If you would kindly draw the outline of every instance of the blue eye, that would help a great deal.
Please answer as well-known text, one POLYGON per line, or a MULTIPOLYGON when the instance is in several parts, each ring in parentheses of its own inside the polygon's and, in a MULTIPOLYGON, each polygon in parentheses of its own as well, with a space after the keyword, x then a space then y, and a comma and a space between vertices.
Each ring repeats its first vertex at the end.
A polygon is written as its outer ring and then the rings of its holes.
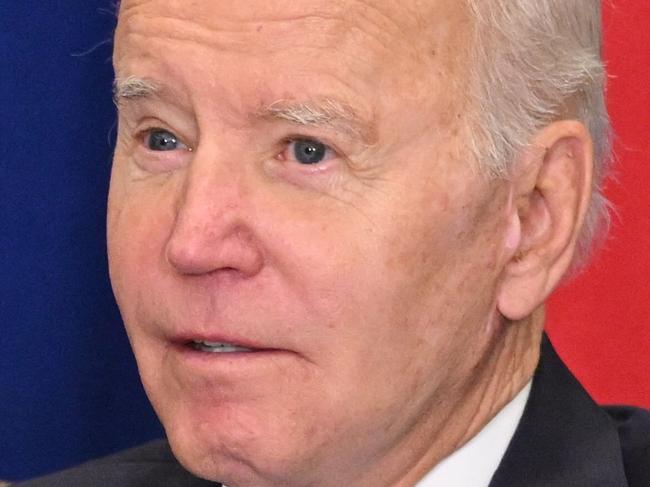
POLYGON ((181 148, 185 148, 185 145, 181 142, 178 139, 173 133, 163 129, 154 129, 147 134, 144 141, 147 148, 153 151, 172 151, 181 148))
POLYGON ((292 142, 292 154, 299 163, 307 165, 313 164, 317 164, 323 161, 328 156, 329 147, 322 143, 311 139, 299 139, 292 142))

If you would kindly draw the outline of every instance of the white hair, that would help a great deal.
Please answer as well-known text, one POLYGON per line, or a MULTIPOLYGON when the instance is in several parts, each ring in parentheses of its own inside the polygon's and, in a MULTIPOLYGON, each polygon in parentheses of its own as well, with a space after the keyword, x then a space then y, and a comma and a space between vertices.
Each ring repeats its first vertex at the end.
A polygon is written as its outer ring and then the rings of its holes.
POLYGON ((601 190, 611 159, 611 130, 604 98, 606 75, 602 59, 601 7, 600 0, 467 0, 474 19, 474 30, 471 45, 469 91, 472 118, 471 129, 473 133, 472 149, 478 161, 494 176, 507 177, 508 169, 538 130, 555 120, 576 119, 584 123, 593 138, 595 151, 592 199, 579 242, 574 265, 583 264, 595 243, 602 240, 609 226, 608 203, 601 190))

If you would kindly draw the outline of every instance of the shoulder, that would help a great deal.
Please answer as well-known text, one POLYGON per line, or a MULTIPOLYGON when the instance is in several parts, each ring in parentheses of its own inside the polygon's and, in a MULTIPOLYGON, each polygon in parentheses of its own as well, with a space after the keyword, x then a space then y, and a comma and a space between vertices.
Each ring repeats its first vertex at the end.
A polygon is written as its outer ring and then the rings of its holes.
POLYGON ((102 487, 106 486, 143 487, 152 485, 174 487, 191 487, 214 486, 219 485, 195 477, 185 470, 175 459, 166 441, 156 441, 96 460, 91 461, 74 468, 19 484, 15 487, 64 487, 102 487))
POLYGON ((628 407, 602 407, 595 403, 563 363, 554 350, 550 341, 545 337, 542 343, 541 358, 533 379, 533 385, 523 416, 490 486, 495 487, 506 487, 523 485, 531 487, 650 487, 650 412, 628 407))
POLYGON ((650 411, 626 406, 608 406, 603 408, 611 418, 618 431, 626 476, 631 487, 650 486, 650 411))

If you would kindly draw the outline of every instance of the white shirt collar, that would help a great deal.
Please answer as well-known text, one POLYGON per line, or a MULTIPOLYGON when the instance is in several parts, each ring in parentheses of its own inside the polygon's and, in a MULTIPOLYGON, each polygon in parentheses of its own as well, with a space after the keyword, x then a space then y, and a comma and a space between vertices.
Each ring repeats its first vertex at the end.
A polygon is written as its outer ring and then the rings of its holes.
POLYGON ((507 449, 522 416, 530 393, 532 383, 530 381, 481 431, 462 447, 443 460, 414 487, 488 487, 491 480, 507 449))

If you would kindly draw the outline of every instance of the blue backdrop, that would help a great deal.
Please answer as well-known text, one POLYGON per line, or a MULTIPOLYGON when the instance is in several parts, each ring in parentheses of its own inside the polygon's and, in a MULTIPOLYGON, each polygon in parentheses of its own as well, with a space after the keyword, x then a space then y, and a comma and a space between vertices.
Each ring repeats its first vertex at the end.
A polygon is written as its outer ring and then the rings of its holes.
POLYGON ((112 74, 110 61, 115 10, 111 0, 63 0, 52 2, 37 0, 0 0, 0 94, 1 98, 0 135, 0 259, 2 275, 0 285, 0 479, 22 479, 58 469, 162 435, 162 431, 144 395, 108 281, 104 230, 105 206, 115 122, 110 93, 112 74))

